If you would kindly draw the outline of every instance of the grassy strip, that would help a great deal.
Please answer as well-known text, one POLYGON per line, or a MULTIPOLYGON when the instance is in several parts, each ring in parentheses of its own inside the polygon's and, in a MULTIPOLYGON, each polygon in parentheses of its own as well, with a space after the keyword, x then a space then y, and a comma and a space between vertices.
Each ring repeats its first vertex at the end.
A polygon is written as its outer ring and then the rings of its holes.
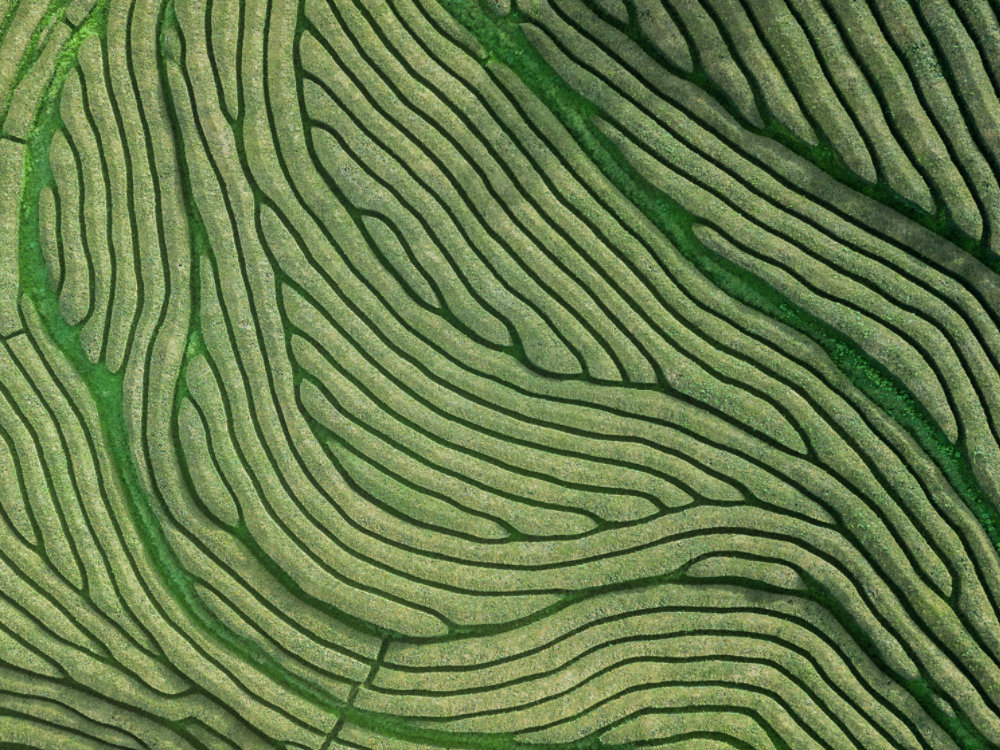
POLYGON ((49 163, 49 150, 54 132, 62 127, 58 106, 65 79, 76 64, 79 48, 88 37, 95 35, 103 37, 107 21, 108 0, 100 0, 60 52, 54 76, 50 81, 35 117, 27 144, 19 210, 19 271, 21 293, 34 306, 48 334, 88 387, 100 416, 105 440, 126 500, 144 547, 150 555, 155 566, 164 576, 169 589, 187 613, 205 625, 213 619, 194 592, 191 577, 184 571, 171 547, 166 542, 160 522, 140 481, 131 453, 128 430, 123 409, 123 374, 110 372, 104 364, 91 362, 80 343, 79 336, 83 324, 69 325, 61 316, 59 299, 50 286, 47 266, 41 250, 38 208, 41 189, 54 184, 49 163))
MULTIPOLYGON (((19 85, 27 75, 36 62, 42 51, 41 38, 51 27, 61 19, 70 0, 50 0, 47 10, 35 28, 16 69, 14 79, 11 83, 7 92, 0 115, 0 123, 6 120, 13 96, 19 85)), ((2 33, 6 34, 6 27, 2 33)), ((1 34, 0 39, 4 39, 1 34)))
POLYGON ((811 597, 833 615, 838 622, 868 657, 878 664, 882 670, 914 696, 933 721, 946 730, 958 746, 966 750, 989 750, 995 746, 983 737, 964 713, 957 709, 954 715, 949 714, 935 698, 933 686, 925 675, 915 679, 897 673, 882 662, 877 643, 852 615, 820 582, 800 568, 798 572, 803 580, 811 597))
MULTIPOLYGON (((105 34, 109 0, 100 0, 61 50, 53 75, 37 110, 27 143, 20 200, 18 241, 20 288, 26 299, 33 305, 50 337, 89 389, 100 418, 109 453, 142 544, 175 601, 196 626, 212 635, 231 652, 255 667, 285 689, 351 723, 383 735, 445 748, 483 748, 487 750, 597 750, 629 750, 633 745, 603 745, 596 736, 568 743, 523 743, 510 734, 458 733, 416 725, 399 718, 351 706, 290 672, 253 641, 232 631, 204 604, 194 589, 194 581, 166 540, 162 525, 140 480, 130 447, 129 432, 123 409, 123 374, 110 372, 102 363, 91 363, 78 339, 83 324, 71 326, 62 318, 58 297, 50 287, 48 271, 41 249, 38 208, 41 189, 54 183, 48 159, 53 134, 63 125, 57 108, 66 78, 76 64, 79 48, 89 36, 105 34)), ((196 262, 210 251, 208 235, 188 194, 189 233, 196 262)), ((197 313, 193 313, 191 331, 183 365, 203 349, 197 313)), ((177 27, 170 2, 164 6, 161 19, 161 53, 170 47, 163 32, 177 27)), ((644 586, 657 582, 659 578, 643 581, 644 586)))
MULTIPOLYGON (((676 245, 684 257, 724 292, 748 306, 804 334, 821 347, 850 381, 909 433, 928 454, 976 516, 993 545, 1000 551, 1000 516, 979 485, 965 456, 965 445, 951 443, 935 421, 899 379, 832 326, 794 304, 760 278, 714 252, 697 239, 692 229, 697 218, 644 178, 593 121, 605 113, 561 79, 530 42, 519 25, 530 21, 515 10, 502 18, 489 12, 483 0, 438 0, 482 44, 489 58, 506 64, 554 114, 600 171, 676 245)), ((975 750, 991 746, 966 719, 945 714, 934 703, 929 685, 903 685, 945 729, 962 749, 975 750)), ((830 166, 827 158, 819 166, 830 166)))
MULTIPOLYGON (((186 614, 200 627, 214 635, 235 653, 240 654, 269 674, 283 674, 282 668, 256 644, 228 630, 204 604, 194 590, 192 577, 184 568, 168 543, 151 501, 140 482, 130 447, 129 432, 123 409, 123 374, 110 372, 102 363, 91 363, 80 343, 79 336, 82 324, 71 326, 61 316, 58 297, 50 287, 47 267, 41 250, 38 208, 41 189, 53 183, 49 162, 49 150, 54 132, 62 127, 58 104, 66 78, 75 65, 80 46, 91 35, 104 36, 109 0, 100 0, 68 41, 60 53, 53 77, 50 81, 35 117, 27 145, 19 211, 19 270, 21 291, 36 310, 48 334, 88 387, 100 417, 109 453, 142 544, 171 593, 186 614)), ((324 704, 336 701, 287 673, 287 679, 279 680, 297 692, 324 704)))
POLYGON ((814 129, 817 143, 813 145, 802 140, 774 115, 765 103, 760 87, 750 76, 748 80, 764 126, 760 127, 747 119, 723 88, 715 82, 700 63, 697 50, 691 49, 695 65, 690 73, 675 64, 661 51, 640 26, 635 0, 624 0, 628 11, 628 21, 624 23, 599 9, 594 10, 602 19, 623 33, 673 75, 690 82, 710 95, 744 128, 750 132, 771 138, 823 171, 838 182, 877 202, 890 208, 947 240, 979 260, 995 271, 1000 271, 1000 258, 990 253, 980 240, 974 238, 959 229, 946 207, 941 204, 933 214, 900 194, 881 175, 875 183, 863 179, 848 167, 827 135, 820 129, 814 129))
POLYGON ((651 220, 706 277, 732 297, 803 334, 819 345, 846 375, 866 395, 915 438, 921 447, 930 455, 956 491, 976 515, 992 543, 1000 552, 1000 514, 982 491, 966 458, 967 446, 951 442, 925 408, 895 375, 834 327, 797 306, 757 276, 709 249, 692 232, 697 218, 644 178, 608 137, 595 126, 593 118, 604 116, 600 108, 571 88, 536 51, 518 25, 527 21, 515 11, 502 18, 494 17, 479 4, 462 0, 439 0, 464 26, 473 32, 492 58, 502 61, 547 105, 605 176, 651 220))

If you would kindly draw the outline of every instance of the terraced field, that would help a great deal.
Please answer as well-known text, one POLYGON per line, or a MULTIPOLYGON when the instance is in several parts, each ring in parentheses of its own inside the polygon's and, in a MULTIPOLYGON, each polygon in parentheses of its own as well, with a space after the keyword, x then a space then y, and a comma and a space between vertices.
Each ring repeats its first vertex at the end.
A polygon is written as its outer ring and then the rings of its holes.
POLYGON ((1000 8, 994 0, 0 0, 0 747, 204 750, 674 749, 693 750, 983 750, 1000 746, 1000 8))

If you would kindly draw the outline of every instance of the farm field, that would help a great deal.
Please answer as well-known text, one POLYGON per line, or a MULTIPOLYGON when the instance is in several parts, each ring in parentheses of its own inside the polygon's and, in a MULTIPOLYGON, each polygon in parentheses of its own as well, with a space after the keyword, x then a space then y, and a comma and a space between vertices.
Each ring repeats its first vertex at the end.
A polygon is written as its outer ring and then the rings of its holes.
POLYGON ((172 750, 988 750, 1000 747, 1000 7, 992 0, 0 0, 0 748, 172 750))

